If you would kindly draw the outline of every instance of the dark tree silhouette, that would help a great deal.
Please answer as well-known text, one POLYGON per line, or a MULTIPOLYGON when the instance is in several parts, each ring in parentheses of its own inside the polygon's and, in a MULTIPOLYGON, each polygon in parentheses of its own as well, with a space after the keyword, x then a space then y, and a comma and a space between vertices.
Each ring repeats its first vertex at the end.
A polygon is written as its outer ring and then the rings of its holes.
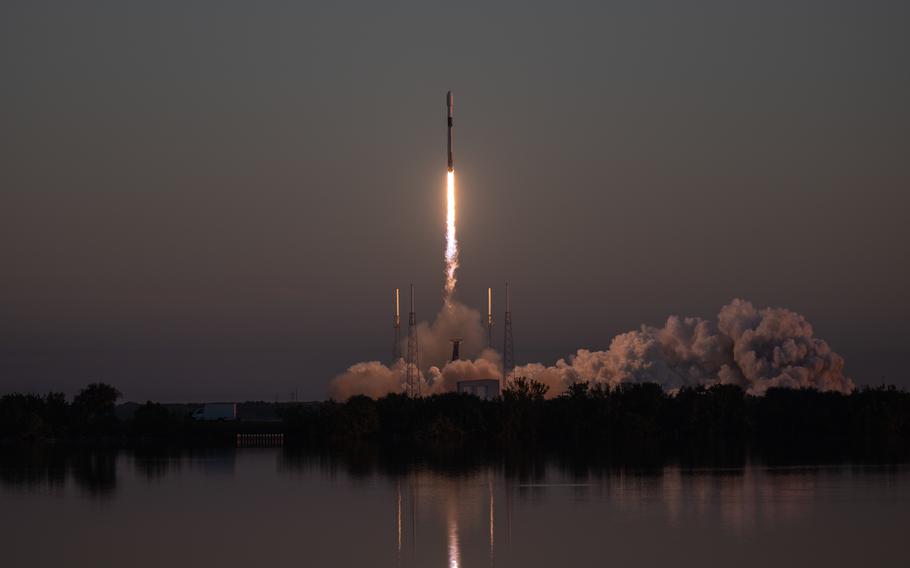
POLYGON ((90 384, 79 392, 74 398, 74 405, 83 409, 90 416, 99 416, 113 415, 115 403, 122 395, 119 390, 108 384, 99 382, 90 384))
POLYGON ((98 382, 90 384, 79 392, 74 398, 73 405, 77 421, 84 433, 93 434, 112 433, 118 422, 114 414, 115 403, 122 395, 117 389, 110 385, 98 382))
POLYGON ((508 400, 532 400, 539 401, 543 400, 549 389, 548 386, 535 380, 524 377, 515 377, 510 384, 505 387, 502 392, 503 399, 508 400))
MULTIPOLYGON (((519 376, 493 401, 466 394, 452 393, 416 398, 395 394, 375 400, 360 395, 343 402, 332 401, 300 404, 243 403, 258 410, 239 422, 209 423, 191 420, 180 405, 131 404, 132 417, 121 423, 113 412, 120 392, 103 382, 86 386, 69 405, 62 394, 35 395, 13 393, 0 397, 0 443, 35 444, 48 440, 106 447, 159 445, 173 447, 225 446, 235 444, 239 433, 283 432, 286 445, 331 452, 388 452, 409 458, 426 454, 441 459, 473 460, 480 456, 544 453, 562 456, 571 463, 581 464, 593 460, 652 462, 672 456, 683 461, 719 460, 732 465, 750 452, 770 461, 841 460, 910 460, 910 393, 893 387, 865 388, 847 395, 813 390, 771 389, 763 396, 748 395, 738 385, 690 386, 670 395, 653 383, 625 383, 614 387, 576 383, 563 394, 546 400, 547 386, 519 376), (270 414, 280 416, 281 422, 257 418, 270 414)), ((108 471, 92 461, 89 471, 108 471)))

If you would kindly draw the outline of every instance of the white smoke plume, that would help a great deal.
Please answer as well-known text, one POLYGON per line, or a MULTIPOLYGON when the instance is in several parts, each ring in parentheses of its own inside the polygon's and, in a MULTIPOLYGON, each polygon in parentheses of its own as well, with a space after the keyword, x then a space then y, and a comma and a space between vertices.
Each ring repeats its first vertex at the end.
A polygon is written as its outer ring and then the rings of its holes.
MULTIPOLYGON (((848 393, 854 389, 854 382, 843 374, 844 359, 830 349, 826 342, 813 336, 813 329, 803 316, 782 308, 755 309, 751 303, 737 299, 720 309, 716 322, 696 317, 670 316, 662 328, 647 326, 615 336, 606 352, 582 349, 550 366, 534 363, 516 367, 512 375, 534 379, 548 385, 547 397, 553 397, 565 392, 569 385, 579 382, 609 386, 632 382, 655 382, 670 392, 684 386, 726 384, 740 385, 750 394, 762 395, 770 387, 807 388, 848 393)), ((485 335, 479 311, 454 302, 442 309, 432 323, 420 323, 418 329, 421 369, 421 393, 432 394, 454 391, 458 380, 501 377, 501 363, 497 352, 485 348, 485 335), (462 350, 466 360, 449 362, 452 337, 463 337, 462 350)), ((404 390, 405 365, 400 361, 390 367, 377 362, 358 363, 330 381, 331 398, 344 399, 358 393, 376 398, 404 390)))
POLYGON ((399 393, 404 391, 405 373, 406 366, 403 359, 399 359, 393 366, 387 366, 378 361, 361 362, 349 367, 345 373, 338 375, 331 380, 328 388, 330 398, 337 400, 344 400, 354 395, 365 395, 375 399, 391 393, 399 393))
POLYGON ((480 379, 488 379, 501 380, 501 360, 498 353, 491 349, 484 349, 476 360, 461 360, 447 362, 443 368, 431 367, 429 371, 429 394, 436 394, 456 391, 457 381, 480 379))
POLYGON ((844 359, 832 351, 826 342, 813 336, 813 329, 803 316, 782 308, 755 309, 748 301, 736 299, 721 309, 716 323, 704 319, 670 316, 662 329, 643 325, 640 330, 620 334, 613 339, 607 351, 592 351, 583 349, 549 367, 535 363, 515 368, 513 376, 522 376, 541 381, 549 387, 548 397, 558 396, 576 381, 613 386, 628 382, 656 382, 669 392, 688 385, 738 384, 751 394, 761 395, 770 387, 813 388, 824 391, 851 392, 855 384, 843 374, 844 359))
POLYGON ((450 360, 452 352, 452 338, 461 338, 460 352, 462 356, 471 357, 478 355, 486 345, 486 334, 481 323, 481 316, 479 311, 452 300, 445 304, 432 322, 420 322, 417 329, 419 348, 419 357, 422 370, 433 366, 442 367, 450 360))
MULTIPOLYGON (((420 322, 417 328, 420 370, 421 394, 436 394, 455 390, 458 380, 488 378, 497 379, 501 378, 501 365, 498 353, 486 347, 486 337, 479 312, 455 301, 448 301, 432 322, 420 322), (451 362, 452 338, 461 338, 460 354, 465 359, 451 362)), ((377 361, 364 362, 353 365, 345 372, 333 378, 329 384, 329 396, 336 400, 343 400, 358 394, 378 398, 390 393, 399 393, 405 391, 406 366, 402 359, 390 366, 377 361)), ((401 350, 407 352, 406 346, 401 350)))

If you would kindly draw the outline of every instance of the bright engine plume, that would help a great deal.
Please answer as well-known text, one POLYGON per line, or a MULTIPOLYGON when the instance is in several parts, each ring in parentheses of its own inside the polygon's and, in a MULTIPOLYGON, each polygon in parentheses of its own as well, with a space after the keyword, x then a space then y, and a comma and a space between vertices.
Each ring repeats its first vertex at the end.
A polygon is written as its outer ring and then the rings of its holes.
POLYGON ((456 271, 458 267, 458 247, 456 235, 456 209, 455 186, 455 179, 454 170, 447 172, 447 206, 446 229, 445 272, 446 281, 445 284, 445 301, 446 305, 451 305, 452 300, 457 280, 456 275, 456 271))

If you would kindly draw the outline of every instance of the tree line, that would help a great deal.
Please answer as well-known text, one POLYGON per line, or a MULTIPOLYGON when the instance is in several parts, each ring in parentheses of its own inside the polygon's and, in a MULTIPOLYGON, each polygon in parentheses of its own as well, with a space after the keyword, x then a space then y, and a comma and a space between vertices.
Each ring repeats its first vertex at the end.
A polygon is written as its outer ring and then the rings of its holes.
POLYGON ((289 408, 283 413, 288 440, 300 446, 329 450, 367 445, 395 449, 454 451, 458 453, 507 452, 533 450, 591 459, 596 457, 630 459, 663 458, 670 454, 698 460, 729 457, 738 462, 746 451, 760 452, 762 456, 783 459, 903 459, 910 456, 910 393, 893 387, 864 388, 847 395, 809 390, 769 389, 764 396, 750 396, 737 386, 686 387, 671 395, 654 383, 623 384, 613 388, 577 383, 561 396, 546 400, 546 385, 518 377, 493 401, 454 392, 420 399, 395 394, 376 400, 358 395, 345 402, 326 402, 314 406, 289 408))
MULTIPOLYGON (((123 406, 135 406, 126 418, 117 417, 117 402, 123 395, 114 387, 104 383, 93 383, 80 390, 69 403, 63 393, 52 392, 45 395, 14 393, 0 397, 0 442, 9 445, 26 445, 50 442, 94 446, 117 447, 150 444, 165 444, 175 446, 223 446, 232 444, 235 434, 250 424, 220 423, 205 423, 194 421, 189 413, 196 405, 175 405, 179 410, 151 401, 138 405, 131 403, 123 406)), ((255 408, 268 403, 254 403, 255 408)), ((275 424, 266 427, 274 430, 275 424)))
POLYGON ((284 432, 287 445, 314 450, 335 452, 366 448, 394 452, 459 456, 542 451, 587 459, 636 458, 673 454, 694 459, 725 457, 740 461, 745 451, 783 459, 904 459, 910 457, 910 393, 892 386, 860 389, 848 395, 811 390, 769 389, 764 396, 747 395, 739 386, 686 387, 671 395, 653 383, 623 384, 613 388, 577 383, 561 396, 546 400, 546 386, 532 380, 517 378, 495 399, 485 400, 466 394, 450 393, 414 399, 397 393, 375 400, 358 395, 346 401, 279 405, 280 423, 202 423, 151 401, 137 407, 128 419, 119 419, 114 411, 120 394, 113 386, 94 382, 69 401, 60 392, 45 395, 11 394, 0 397, 0 441, 25 444, 43 441, 71 441, 129 446, 141 443, 164 443, 172 445, 232 445, 236 432, 284 432))

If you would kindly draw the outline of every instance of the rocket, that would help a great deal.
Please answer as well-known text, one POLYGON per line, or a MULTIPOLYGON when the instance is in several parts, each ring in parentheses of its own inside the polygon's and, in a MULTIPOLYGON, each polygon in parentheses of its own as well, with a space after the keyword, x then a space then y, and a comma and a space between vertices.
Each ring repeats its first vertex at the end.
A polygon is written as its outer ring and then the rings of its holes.
POLYGON ((447 114, 447 164, 448 172, 454 172, 452 146, 453 109, 453 96, 451 91, 448 91, 446 96, 447 114))

